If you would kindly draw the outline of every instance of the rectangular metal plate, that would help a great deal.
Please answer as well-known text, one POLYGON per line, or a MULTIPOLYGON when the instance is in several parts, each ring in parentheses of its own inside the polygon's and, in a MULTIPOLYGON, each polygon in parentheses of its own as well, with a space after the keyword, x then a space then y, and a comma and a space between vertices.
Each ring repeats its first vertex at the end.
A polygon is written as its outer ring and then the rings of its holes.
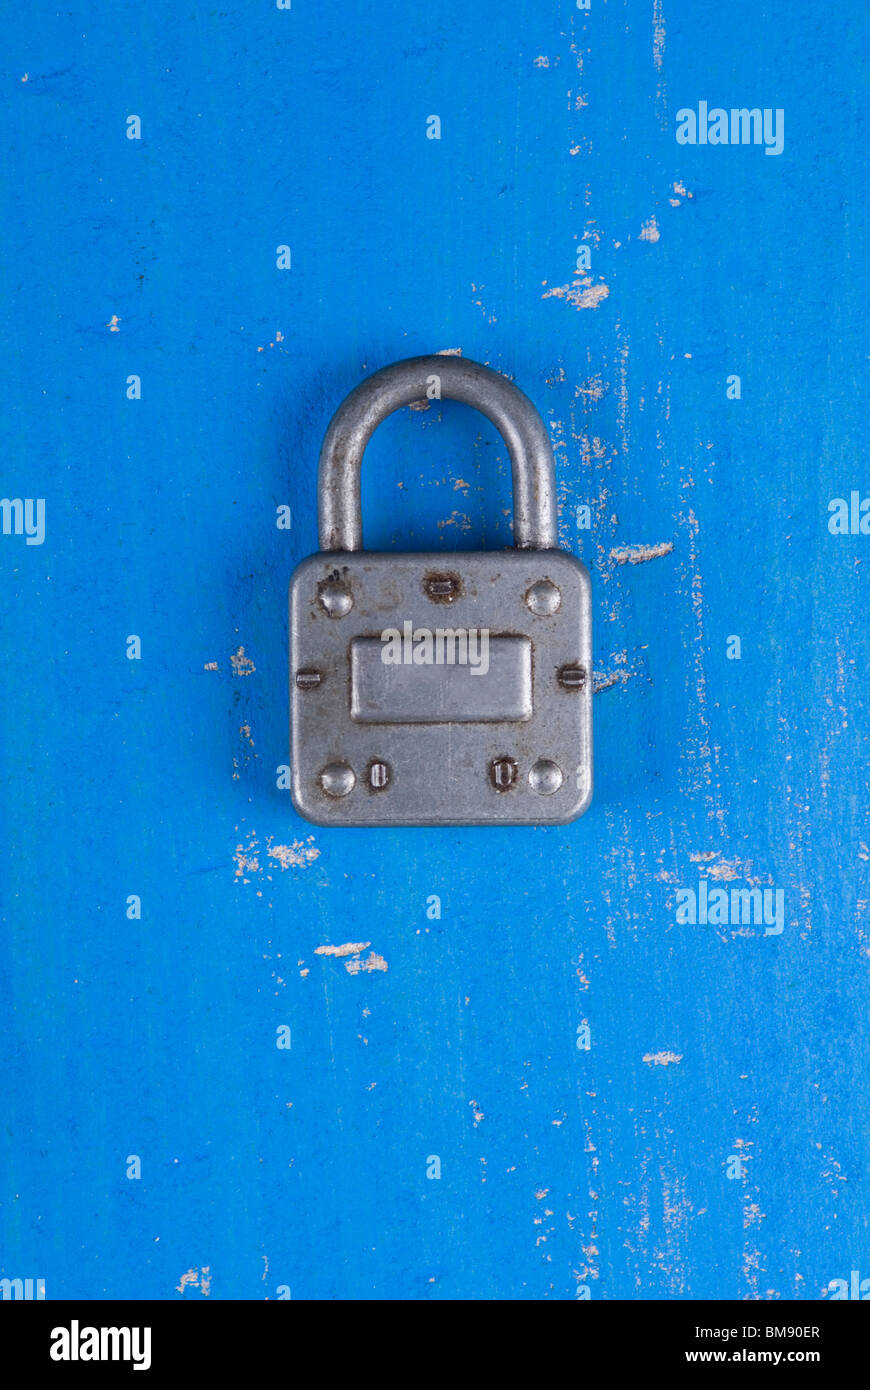
POLYGON ((409 623, 407 630, 395 636, 354 637, 350 644, 351 676, 351 717, 361 723, 412 724, 512 722, 528 720, 532 714, 531 641, 525 637, 484 633, 445 626, 414 630, 409 623), (398 664, 384 659, 398 655, 398 664))
POLYGON ((558 824, 573 820, 586 809, 592 793, 592 730, 591 605, 588 573, 583 563, 564 551, 511 550, 488 552, 399 554, 368 552, 317 554, 301 562, 290 585, 290 681, 292 796, 297 810, 307 819, 323 825, 558 824), (377 655, 371 646, 387 628, 404 632, 406 621, 416 629, 487 629, 491 643, 509 640, 484 676, 462 668, 474 719, 463 718, 454 701, 460 686, 438 684, 445 670, 425 664, 382 668, 403 673, 393 695, 400 720, 389 718, 389 688, 378 686, 377 655), (553 613, 535 613, 526 599, 531 588, 545 580, 559 591, 559 605, 553 613), (448 572, 459 582, 454 600, 433 599, 430 579, 448 572), (432 698, 443 699, 445 722, 420 722, 414 710, 432 711, 432 698), (345 595, 341 616, 331 614, 322 600, 333 585, 345 595), (346 794, 329 794, 322 773, 329 767, 346 794), (501 789, 493 765, 512 772, 501 789), (406 681, 421 675, 419 697, 406 681), (531 710, 528 705, 525 671, 529 672, 531 710))

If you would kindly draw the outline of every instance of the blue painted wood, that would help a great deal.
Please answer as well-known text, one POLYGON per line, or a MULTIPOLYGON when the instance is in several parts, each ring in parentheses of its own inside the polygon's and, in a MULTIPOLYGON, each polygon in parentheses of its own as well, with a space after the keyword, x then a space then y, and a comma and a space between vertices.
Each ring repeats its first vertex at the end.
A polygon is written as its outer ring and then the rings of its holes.
MULTIPOLYGON (((2 534, 4 644, 0 1277, 44 1277, 48 1297, 259 1298, 821 1298, 870 1264, 867 1240, 867 536, 829 532, 829 500, 870 491, 859 453, 859 322, 865 314, 858 169, 863 4, 592 0, 588 14, 571 4, 305 5, 56 7, 37 0, 4 16, 3 496, 46 500, 44 543, 2 534), (286 585, 294 565, 316 547, 315 461, 329 414, 364 373, 407 354, 453 348, 507 372, 533 397, 553 431, 564 541, 592 566, 596 625, 596 796, 588 816, 566 829, 327 832, 300 822, 276 779, 286 759, 286 585), (677 144, 677 112, 701 103, 784 110, 785 149, 677 144), (782 925, 678 922, 676 905, 703 881, 713 889, 782 892, 782 925), (365 943, 357 955, 318 954, 318 947, 365 943)), ((510 544, 509 470, 503 445, 484 419, 450 404, 391 418, 368 449, 363 490, 369 545, 451 551, 510 544)))

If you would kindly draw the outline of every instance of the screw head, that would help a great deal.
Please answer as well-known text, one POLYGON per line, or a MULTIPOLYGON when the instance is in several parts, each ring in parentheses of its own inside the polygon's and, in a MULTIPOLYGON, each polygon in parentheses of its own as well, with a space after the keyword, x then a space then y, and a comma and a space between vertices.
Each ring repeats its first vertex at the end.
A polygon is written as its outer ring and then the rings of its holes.
POLYGON ((495 791, 503 792, 508 790, 516 784, 518 770, 516 761, 507 755, 493 759, 490 765, 490 775, 495 791))
POLYGON ((336 761, 325 766, 319 774, 319 781, 323 791, 330 797, 338 798, 348 795, 352 790, 357 780, 352 769, 346 762, 336 761))
POLYGON ((534 613, 541 616, 548 616, 557 612, 561 603, 561 592, 555 584, 548 579, 543 579, 533 583, 526 593, 525 598, 526 606, 534 613))
POLYGON ((297 687, 302 690, 308 690, 316 688, 322 683, 322 673, 316 669, 310 668, 305 669, 301 669, 296 672, 295 681, 297 687))
POLYGON ((582 666, 570 663, 561 667, 558 672, 557 679, 560 686, 567 691, 578 691, 585 688, 587 677, 586 669, 582 666))
POLYGON ((320 603, 330 617, 339 618, 349 613, 353 606, 353 597, 347 585, 339 578, 335 576, 321 582, 318 588, 317 595, 320 603))
POLYGON ((561 769, 554 761, 546 759, 538 759, 528 773, 529 785, 533 791, 540 795, 550 795, 556 792, 561 786, 563 782, 563 774, 561 769))
POLYGON ((372 791, 380 791, 385 789, 389 786, 392 775, 390 767, 385 761, 376 759, 371 762, 368 767, 368 782, 372 791))

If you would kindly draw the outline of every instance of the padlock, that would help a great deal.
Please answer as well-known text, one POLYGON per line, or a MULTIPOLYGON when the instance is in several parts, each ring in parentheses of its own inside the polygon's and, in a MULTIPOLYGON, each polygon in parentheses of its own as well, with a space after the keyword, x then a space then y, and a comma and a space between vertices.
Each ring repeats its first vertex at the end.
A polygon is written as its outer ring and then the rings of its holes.
POLYGON ((346 826, 563 824, 584 813, 592 794, 591 596, 588 571, 581 561, 558 547, 553 455, 547 431, 531 401, 507 378, 484 365, 454 356, 428 355, 399 361, 364 380, 341 404, 328 427, 320 457, 318 490, 320 551, 300 563, 289 586, 292 798, 299 815, 320 825, 346 826), (362 454, 375 427, 393 411, 428 397, 453 398, 476 407, 499 429, 511 457, 514 500, 514 549, 487 552, 389 553, 363 551, 360 486, 362 454))

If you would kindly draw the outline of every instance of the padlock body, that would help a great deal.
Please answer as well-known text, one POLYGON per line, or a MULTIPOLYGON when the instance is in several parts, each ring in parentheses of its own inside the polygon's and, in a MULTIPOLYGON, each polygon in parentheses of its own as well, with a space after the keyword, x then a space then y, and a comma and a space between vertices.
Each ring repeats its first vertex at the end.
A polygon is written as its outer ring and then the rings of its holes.
POLYGON ((290 586, 290 692, 292 797, 298 813, 320 825, 562 824, 577 818, 588 806, 592 792, 592 696, 590 583, 586 566, 572 555, 558 550, 511 549, 507 551, 404 554, 359 551, 319 553, 297 567, 290 586))

